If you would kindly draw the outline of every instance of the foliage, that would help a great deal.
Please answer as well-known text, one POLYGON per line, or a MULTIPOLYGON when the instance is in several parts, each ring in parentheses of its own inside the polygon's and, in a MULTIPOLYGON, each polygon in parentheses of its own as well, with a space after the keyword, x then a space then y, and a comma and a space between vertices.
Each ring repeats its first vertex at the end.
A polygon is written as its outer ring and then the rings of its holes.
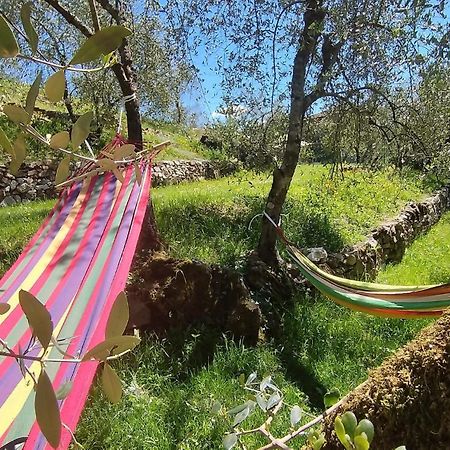
MULTIPOLYGON (((323 246, 331 251, 340 250, 344 245, 360 240, 385 217, 393 215, 403 207, 407 201, 418 200, 431 188, 414 173, 405 173, 402 177, 392 169, 373 173, 361 169, 350 167, 346 170, 344 179, 329 180, 328 168, 317 165, 303 165, 298 168, 283 217, 283 227, 287 235, 301 247, 323 246)), ((246 252, 252 249, 257 242, 259 218, 255 218, 249 227, 251 219, 262 212, 264 195, 270 184, 270 180, 266 174, 245 173, 218 180, 191 183, 184 185, 162 187, 153 189, 152 193, 155 204, 155 214, 164 240, 170 244, 171 253, 179 257, 197 258, 211 262, 232 265, 236 265, 246 252)))
POLYGON ((208 126, 205 131, 209 141, 213 142, 224 155, 229 158, 233 158, 243 163, 245 167, 255 170, 263 170, 274 166, 279 163, 285 144, 287 133, 287 117, 285 113, 280 112, 271 116, 262 116, 258 118, 247 117, 243 114, 236 115, 230 114, 226 116, 226 120, 216 122, 208 126))

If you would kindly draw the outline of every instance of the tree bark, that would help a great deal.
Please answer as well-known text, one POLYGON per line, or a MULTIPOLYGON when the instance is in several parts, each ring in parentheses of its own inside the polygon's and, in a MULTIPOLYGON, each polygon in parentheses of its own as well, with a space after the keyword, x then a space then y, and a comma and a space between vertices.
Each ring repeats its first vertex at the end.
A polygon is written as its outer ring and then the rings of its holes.
MULTIPOLYGON (((311 105, 312 98, 305 93, 306 71, 314 52, 320 34, 319 30, 325 18, 325 13, 322 8, 322 0, 308 0, 306 4, 304 15, 304 26, 300 41, 300 46, 295 56, 291 84, 291 98, 287 142, 281 166, 276 168, 273 173, 273 183, 266 202, 265 211, 271 218, 277 224, 298 162, 301 145, 305 113, 311 105)), ((261 259, 268 264, 273 266, 278 264, 278 258, 276 250, 276 232, 271 223, 263 217, 261 233, 257 251, 261 259)))
POLYGON ((325 420, 324 427, 327 443, 325 449, 341 449, 342 445, 338 443, 334 430, 334 418, 346 411, 353 411, 358 420, 368 418, 374 424, 375 436, 370 449, 392 449, 402 445, 414 450, 449 449, 450 438, 450 312, 446 312, 438 321, 424 329, 416 338, 389 358, 378 368, 373 371, 366 382, 349 395, 345 402, 325 420))

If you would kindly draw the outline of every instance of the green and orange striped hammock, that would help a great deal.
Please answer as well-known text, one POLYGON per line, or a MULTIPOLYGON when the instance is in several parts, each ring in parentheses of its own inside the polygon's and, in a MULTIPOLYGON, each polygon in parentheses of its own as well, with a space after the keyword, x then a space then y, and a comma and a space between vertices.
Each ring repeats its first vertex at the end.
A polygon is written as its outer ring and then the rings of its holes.
POLYGON ((319 268, 311 261, 292 243, 286 238, 282 230, 265 212, 264 215, 276 229, 280 240, 285 244, 287 252, 291 258, 296 264, 305 278, 325 296, 336 303, 356 311, 382 317, 401 318, 416 318, 435 317, 441 315, 446 308, 450 306, 450 284, 415 286, 402 286, 388 285, 347 279, 330 274, 319 268))
MULTIPOLYGON (((50 313, 54 327, 54 338, 68 340, 67 354, 80 355, 104 339, 106 322, 115 298, 124 289, 142 225, 150 190, 151 166, 149 159, 143 158, 140 163, 142 179, 140 183, 136 182, 137 173, 131 163, 123 170, 124 182, 120 183, 112 173, 98 174, 88 179, 76 181, 64 190, 55 206, 15 263, 0 281, 0 302, 7 302, 10 306, 9 312, 0 316, 0 336, 12 349, 27 348, 31 341, 30 328, 18 302, 18 293, 22 289, 30 292, 44 304, 50 313)), ((24 449, 50 449, 35 420, 33 383, 23 377, 19 366, 12 357, 0 357, 0 448, 14 449, 15 444, 24 443, 24 449)), ((98 363, 90 360, 82 364, 64 363, 50 363, 46 369, 56 392, 67 381, 74 383, 66 399, 60 401, 61 420, 71 431, 75 429, 89 391, 98 363)), ((63 428, 59 449, 67 448, 71 440, 71 433, 63 428)), ((39 362, 27 361, 26 365, 31 372, 39 372, 39 362)), ((50 346, 47 358, 60 358, 57 348, 50 346)), ((37 345, 28 355, 37 356, 41 350, 37 345)))

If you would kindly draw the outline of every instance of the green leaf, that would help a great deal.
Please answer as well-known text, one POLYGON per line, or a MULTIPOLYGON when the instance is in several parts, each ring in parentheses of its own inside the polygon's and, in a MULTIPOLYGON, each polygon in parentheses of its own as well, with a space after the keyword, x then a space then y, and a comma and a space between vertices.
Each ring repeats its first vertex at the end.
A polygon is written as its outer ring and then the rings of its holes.
POLYGON ((358 450, 369 450, 370 446, 369 441, 368 443, 367 435, 364 433, 361 434, 356 436, 355 435, 354 441, 355 449, 358 450))
POLYGON ((246 403, 237 406, 228 411, 227 412, 228 415, 233 415, 242 411, 249 406, 247 402, 244 402, 246 403))
POLYGON ((22 123, 25 124, 29 123, 30 119, 30 115, 25 111, 25 109, 19 106, 15 105, 7 104, 9 105, 4 105, 3 110, 3 111, 8 117, 11 120, 15 123, 18 124, 22 123))
POLYGON ((226 435, 223 440, 223 445, 225 449, 225 450, 229 450, 233 448, 236 444, 238 442, 238 438, 236 433, 232 433, 226 435))
POLYGON ((122 385, 120 379, 114 370, 105 362, 102 374, 102 384, 103 390, 108 399, 114 404, 118 403, 122 396, 122 385))
POLYGON ((258 405, 261 409, 262 411, 266 411, 267 407, 267 403, 265 399, 263 394, 262 393, 258 393, 256 396, 256 401, 258 405))
POLYGON ((302 412, 301 408, 297 405, 295 405, 292 409, 290 415, 290 422, 292 427, 293 427, 301 420, 302 412))
POLYGON ((58 400, 62 400, 66 398, 72 389, 73 383, 71 380, 68 380, 60 386, 60 387, 56 392, 56 397, 58 400))
POLYGON ((136 156, 135 153, 135 145, 131 144, 124 144, 114 149, 114 160, 118 161, 123 159, 127 157, 132 157, 136 156))
POLYGON ((113 356, 135 348, 139 344, 140 340, 137 336, 131 336, 125 335, 127 336, 117 336, 106 340, 98 344, 91 349, 86 353, 82 359, 82 361, 87 361, 91 359, 101 360, 99 361, 105 360, 109 356, 113 356))
POLYGON ((31 118, 33 114, 36 101, 37 97, 39 93, 40 85, 42 81, 42 72, 39 72, 35 80, 31 86, 28 92, 26 100, 26 104, 25 109, 31 118))
POLYGON ((213 414, 218 414, 220 412, 221 408, 222 407, 220 402, 216 400, 213 404, 211 408, 212 415, 213 414))
POLYGON ((406 446, 402 445, 403 446, 400 446, 394 449, 395 450, 407 450, 406 446))
POLYGON ((33 332, 33 335, 37 337, 44 351, 47 349, 51 339, 53 331, 53 325, 50 314, 42 303, 30 293, 21 289, 19 292, 19 302, 24 313, 33 332))
POLYGON ((245 420, 249 415, 250 413, 250 409, 248 406, 245 408, 235 416, 232 427, 234 428, 235 427, 245 420))
POLYGON ((276 392, 270 396, 267 402, 266 409, 267 411, 271 409, 277 405, 281 401, 281 397, 279 393, 277 392, 276 392))
POLYGON ((256 372, 252 372, 248 377, 245 383, 245 386, 249 386, 250 384, 254 382, 254 381, 257 377, 257 373, 256 372))
POLYGON ((46 82, 44 86, 45 93, 49 101, 53 103, 57 103, 64 98, 65 84, 66 83, 65 78, 65 70, 59 70, 49 77, 46 82))
POLYGON ((56 173, 55 184, 57 185, 66 181, 70 173, 70 165, 71 157, 67 155, 59 164, 56 173))
POLYGON ((128 323, 129 317, 129 310, 127 298, 125 292, 121 291, 117 296, 113 305, 106 325, 105 334, 105 340, 116 336, 122 336, 125 330, 128 323))
POLYGON ((12 30, 10 26, 3 16, 0 13, 0 58, 11 58, 16 57, 19 52, 19 48, 16 39, 12 30))
POLYGON ((320 450, 326 442, 324 436, 320 436, 313 444, 313 450, 320 450))
POLYGON ((15 157, 14 149, 9 139, 2 128, 0 126, 0 145, 3 149, 3 150, 9 154, 13 157, 15 157))
POLYGON ((85 141, 88 136, 90 132, 90 125, 93 118, 93 112, 89 111, 78 118, 77 122, 73 126, 71 134, 71 139, 73 148, 76 149, 85 141))
POLYGON ((338 402, 340 397, 340 391, 336 389, 332 389, 332 390, 326 393, 324 397, 324 404, 326 408, 328 408, 332 406, 338 402))
POLYGON ((335 421, 334 422, 334 428, 337 436, 339 440, 342 444, 347 450, 351 450, 352 446, 351 442, 349 441, 349 437, 347 433, 346 435, 345 429, 340 417, 336 417, 335 421))
POLYGON ((8 312, 10 308, 10 305, 6 303, 0 303, 0 315, 4 314, 8 312))
POLYGON ((341 417, 342 422, 345 428, 346 433, 352 438, 354 437, 355 431, 357 424, 357 419, 354 413, 350 411, 346 411, 341 417))
POLYGON ((267 376, 261 381, 260 386, 260 391, 264 391, 271 382, 271 376, 267 376))
POLYGON ((104 55, 106 55, 117 49, 121 44, 124 38, 130 35, 131 31, 127 28, 123 26, 114 26, 106 27, 98 31, 83 43, 70 62, 73 65, 86 63, 94 60, 104 55))
POLYGON ((68 132, 66 131, 61 131, 51 137, 49 144, 52 149, 60 149, 58 148, 66 149, 70 141, 70 136, 68 132))
POLYGON ((362 419, 358 424, 358 425, 355 430, 355 436, 356 436, 364 432, 366 435, 368 439, 369 443, 371 443, 373 439, 374 435, 374 427, 371 421, 367 419, 362 419))
POLYGON ((9 167, 9 171, 12 175, 16 176, 20 167, 25 159, 26 155, 26 148, 25 139, 23 134, 19 134, 14 143, 14 151, 15 155, 11 162, 9 167))
POLYGON ((32 2, 26 2, 22 7, 20 12, 21 20, 31 48, 33 55, 37 51, 38 43, 38 36, 33 25, 31 21, 31 14, 32 2))
POLYGON ((48 376, 44 370, 42 370, 36 387, 35 408, 36 419, 41 430, 44 436, 52 447, 57 448, 60 442, 61 434, 61 422, 60 413, 55 393, 50 380, 48 376))

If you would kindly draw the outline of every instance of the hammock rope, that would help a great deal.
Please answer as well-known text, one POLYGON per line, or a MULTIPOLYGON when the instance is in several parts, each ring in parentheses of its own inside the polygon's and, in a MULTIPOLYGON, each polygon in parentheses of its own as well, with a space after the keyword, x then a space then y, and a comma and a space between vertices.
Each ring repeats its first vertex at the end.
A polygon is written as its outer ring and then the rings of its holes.
POLYGON ((321 269, 311 261, 290 241, 286 237, 283 231, 265 211, 262 215, 274 226, 279 238, 286 248, 288 255, 298 267, 304 277, 325 296, 336 303, 354 310, 381 317, 404 318, 420 318, 440 316, 446 308, 450 306, 450 283, 439 285, 407 286, 395 286, 347 279, 333 275, 321 269))

